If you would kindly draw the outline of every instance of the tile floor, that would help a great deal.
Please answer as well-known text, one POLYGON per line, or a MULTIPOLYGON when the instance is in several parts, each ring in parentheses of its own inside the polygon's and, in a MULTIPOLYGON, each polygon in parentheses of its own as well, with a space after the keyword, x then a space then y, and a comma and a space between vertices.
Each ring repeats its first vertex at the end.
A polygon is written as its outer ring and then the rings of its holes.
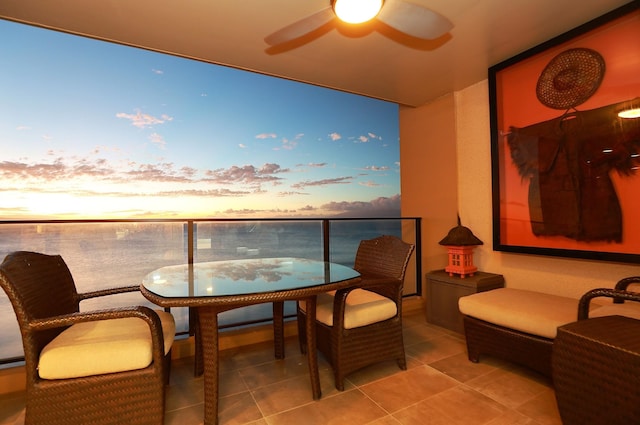
MULTIPOLYGON (((416 310, 405 315, 404 322, 408 371, 401 371, 394 362, 381 363, 350 375, 343 392, 335 390, 330 366, 320 357, 320 369, 323 397, 317 401, 312 400, 305 356, 300 355, 296 338, 287 338, 285 360, 274 360, 272 343, 263 343, 221 352, 220 424, 285 425, 369 424, 382 425, 561 425, 552 387, 547 379, 535 373, 495 359, 485 358, 477 365, 467 360, 463 336, 426 323, 423 312, 416 310)), ((203 419, 203 391, 202 378, 193 378, 191 357, 173 361, 171 383, 168 388, 165 425, 201 424, 203 419)), ((0 396, 0 425, 17 425, 24 423, 24 393, 0 396)))

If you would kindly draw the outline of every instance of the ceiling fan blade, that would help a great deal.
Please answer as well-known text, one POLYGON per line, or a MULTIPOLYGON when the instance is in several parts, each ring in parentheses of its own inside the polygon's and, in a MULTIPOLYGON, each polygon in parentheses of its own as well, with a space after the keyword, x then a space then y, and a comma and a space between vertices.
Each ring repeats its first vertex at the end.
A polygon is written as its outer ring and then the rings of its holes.
POLYGON ((279 45, 303 36, 309 33, 334 19, 335 15, 331 6, 329 6, 281 29, 265 37, 264 41, 271 46, 279 45))
POLYGON ((445 17, 431 10, 419 5, 401 0, 387 0, 376 18, 386 24, 402 32, 414 37, 428 40, 435 39, 447 33, 453 28, 453 24, 445 17))

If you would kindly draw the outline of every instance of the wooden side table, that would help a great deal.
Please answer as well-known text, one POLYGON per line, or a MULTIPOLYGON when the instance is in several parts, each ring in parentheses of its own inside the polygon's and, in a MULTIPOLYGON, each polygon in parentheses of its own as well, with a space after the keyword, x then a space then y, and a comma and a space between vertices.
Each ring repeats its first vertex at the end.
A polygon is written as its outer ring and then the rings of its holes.
POLYGON ((458 275, 451 276, 444 269, 432 271, 426 274, 426 317, 428 322, 454 331, 462 334, 464 333, 463 318, 459 311, 458 304, 458 299, 463 296, 498 288, 504 287, 504 279, 502 275, 483 272, 475 272, 474 276, 467 276, 461 279, 458 275))

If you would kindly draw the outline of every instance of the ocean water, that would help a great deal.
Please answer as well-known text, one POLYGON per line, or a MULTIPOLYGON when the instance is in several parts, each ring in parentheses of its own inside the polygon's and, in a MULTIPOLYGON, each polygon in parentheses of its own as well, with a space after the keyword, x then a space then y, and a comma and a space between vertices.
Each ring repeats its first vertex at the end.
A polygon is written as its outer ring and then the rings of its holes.
MULTIPOLYGON (((87 222, 81 223, 46 223, 38 224, 12 223, 0 225, 0 260, 12 251, 23 250, 62 255, 70 269, 79 292, 118 286, 139 285, 144 276, 157 268, 186 263, 188 242, 187 225, 183 222, 87 222)), ((294 221, 196 222, 194 234, 194 261, 199 262, 238 258, 287 256, 321 260, 323 256, 323 241, 322 222, 318 221, 294 221)), ((330 229, 330 260, 352 267, 359 240, 372 238, 383 234, 394 234, 400 236, 401 220, 349 221, 332 222, 330 229)), ((22 344, 18 325, 11 305, 5 293, 0 291, 0 359, 22 356, 22 344)), ((271 304, 264 304, 221 313, 219 320, 221 327, 254 320, 268 320, 271 316, 271 304)), ((80 305, 82 309, 105 308, 140 304, 154 306, 138 293, 111 296, 99 301, 87 300, 80 305)), ((171 309, 176 319, 178 332, 186 332, 188 328, 188 309, 171 309)), ((294 303, 287 303, 285 313, 289 314, 295 311, 294 303)))

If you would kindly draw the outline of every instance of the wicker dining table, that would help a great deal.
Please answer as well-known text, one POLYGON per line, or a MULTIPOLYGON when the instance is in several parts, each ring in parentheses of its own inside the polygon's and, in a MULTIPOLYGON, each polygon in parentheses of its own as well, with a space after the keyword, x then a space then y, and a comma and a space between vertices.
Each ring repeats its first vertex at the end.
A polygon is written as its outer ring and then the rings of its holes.
POLYGON ((360 277, 358 272, 346 266, 324 261, 287 257, 283 258, 257 258, 185 264, 163 267, 147 274, 141 283, 141 292, 148 300, 162 307, 191 307, 197 309, 202 347, 204 383, 204 424, 209 425, 218 424, 219 373, 218 364, 219 349, 218 344, 218 314, 236 308, 263 303, 273 303, 280 304, 288 300, 304 301, 310 320, 306 320, 307 356, 313 399, 320 399, 321 393, 317 356, 315 326, 316 298, 320 293, 359 285, 360 277))

